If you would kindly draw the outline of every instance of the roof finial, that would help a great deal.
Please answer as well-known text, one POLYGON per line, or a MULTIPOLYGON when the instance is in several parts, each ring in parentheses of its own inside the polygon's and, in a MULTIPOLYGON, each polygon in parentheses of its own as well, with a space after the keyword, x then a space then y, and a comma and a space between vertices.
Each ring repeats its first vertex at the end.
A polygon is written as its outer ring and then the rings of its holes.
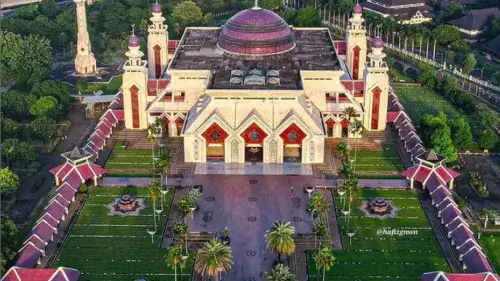
POLYGON ((155 3, 158 4, 158 0, 156 0, 155 3))
POLYGON ((255 0, 255 6, 253 7, 258 7, 258 0, 255 0))
POLYGON ((133 24, 131 25, 132 29, 132 36, 135 36, 135 24, 133 24))

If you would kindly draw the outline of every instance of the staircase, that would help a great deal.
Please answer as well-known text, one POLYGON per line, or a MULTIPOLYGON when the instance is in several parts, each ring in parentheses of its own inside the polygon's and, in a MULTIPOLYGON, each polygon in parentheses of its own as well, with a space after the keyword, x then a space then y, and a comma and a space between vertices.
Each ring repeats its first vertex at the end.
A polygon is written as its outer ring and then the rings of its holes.
POLYGON ((200 248, 203 244, 204 243, 209 241, 216 236, 216 233, 208 232, 188 232, 188 243, 191 249, 192 248, 196 248, 194 249, 200 248))
POLYGON ((313 174, 318 178, 325 178, 333 176, 331 175, 336 175, 338 170, 341 166, 341 160, 336 157, 334 153, 334 149, 329 148, 328 143, 331 139, 325 139, 325 143, 324 148, 325 146, 324 155, 324 159, 323 163, 313 165, 313 174))
POLYGON ((148 134, 146 130, 135 130, 121 129, 123 130, 118 130, 114 133, 113 137, 115 141, 120 142, 126 142, 128 147, 131 148, 137 148, 137 143, 147 141, 149 145, 148 147, 144 148, 138 148, 140 149, 151 149, 151 144, 148 140, 147 138, 148 134))

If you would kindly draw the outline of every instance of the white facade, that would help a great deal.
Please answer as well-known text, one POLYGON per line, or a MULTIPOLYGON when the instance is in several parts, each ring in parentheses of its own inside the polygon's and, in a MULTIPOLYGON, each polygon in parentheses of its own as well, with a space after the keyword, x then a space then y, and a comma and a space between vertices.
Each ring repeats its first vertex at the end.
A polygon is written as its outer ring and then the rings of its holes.
MULTIPOLYGON (((295 162, 310 163, 324 163, 325 137, 361 137, 349 129, 350 120, 343 114, 344 108, 351 107, 357 111, 353 118, 359 119, 367 130, 385 130, 386 122, 389 81, 387 74, 388 68, 382 60, 385 56, 381 48, 372 50, 367 64, 367 46, 363 21, 360 14, 356 14, 351 20, 351 28, 346 42, 339 42, 346 45, 344 53, 339 49, 335 51, 340 65, 336 70, 321 70, 301 69, 299 75, 300 88, 294 89, 281 89, 277 88, 261 89, 220 89, 209 86, 215 75, 211 69, 177 69, 171 66, 177 57, 175 53, 167 69, 170 80, 167 86, 152 97, 148 92, 148 71, 145 61, 140 61, 141 53, 131 47, 127 55, 129 59, 126 66, 123 85, 125 117, 125 125, 127 129, 144 129, 157 118, 163 118, 170 136, 183 136, 185 161, 202 163, 209 161, 232 163, 257 162, 270 163, 295 162), (358 79, 352 80, 352 75, 354 56, 354 46, 357 46, 358 79), (379 92, 377 118, 373 118, 374 89, 379 92), (139 98, 134 110, 130 89, 139 89, 139 98), (138 127, 133 125, 133 115, 140 119, 138 127), (373 120, 378 120, 375 127, 371 124, 373 120), (250 153, 255 153, 256 157, 250 157, 250 153)), ((200 31, 207 30, 213 31, 218 28, 187 28, 176 52, 183 47, 184 40, 190 30, 200 31)), ((302 32, 313 31, 330 32, 325 28, 293 28, 294 31, 302 32)), ((158 34, 148 35, 148 48, 157 44, 158 34)), ((149 64, 149 77, 157 77, 153 73, 149 64)), ((151 65, 153 51, 148 51, 149 59, 151 65)), ((160 41, 167 43, 162 37, 160 41)))

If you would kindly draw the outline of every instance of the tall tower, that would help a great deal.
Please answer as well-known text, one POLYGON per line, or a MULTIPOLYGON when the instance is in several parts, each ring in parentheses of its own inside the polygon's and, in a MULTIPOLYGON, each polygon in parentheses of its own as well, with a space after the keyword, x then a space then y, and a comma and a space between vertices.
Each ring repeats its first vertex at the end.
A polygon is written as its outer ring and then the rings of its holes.
POLYGON ((78 75, 94 75, 97 73, 96 60, 93 53, 91 51, 91 46, 88 32, 87 28, 86 11, 86 0, 73 0, 76 4, 76 11, 78 31, 77 36, 77 54, 75 60, 75 70, 78 75))
POLYGON ((388 74, 389 69, 387 65, 384 61, 386 55, 383 51, 383 40, 379 37, 375 37, 371 43, 371 53, 368 55, 370 62, 366 64, 366 68, 364 74, 364 102, 365 106, 364 123, 366 129, 370 131, 382 131, 386 128, 389 84, 389 79, 388 74))
POLYGON ((351 75, 354 80, 361 79, 363 74, 366 60, 367 48, 366 31, 364 25, 364 20, 362 17, 362 8, 358 3, 353 9, 353 16, 349 20, 349 28, 347 32, 346 38, 346 42, 347 46, 346 53, 347 67, 351 75))
POLYGON ((128 58, 124 65, 124 70, 122 88, 124 100, 125 126, 128 129, 146 129, 148 124, 146 111, 147 103, 147 84, 148 76, 147 61, 141 59, 144 55, 144 53, 140 51, 140 42, 138 37, 133 34, 132 35, 129 40, 129 51, 125 53, 128 58))
POLYGON ((160 3, 155 3, 152 8, 152 17, 150 18, 151 24, 148 28, 148 41, 147 39, 148 55, 149 78, 160 78, 168 63, 168 34, 167 27, 168 27, 165 23, 165 18, 162 16, 160 3))

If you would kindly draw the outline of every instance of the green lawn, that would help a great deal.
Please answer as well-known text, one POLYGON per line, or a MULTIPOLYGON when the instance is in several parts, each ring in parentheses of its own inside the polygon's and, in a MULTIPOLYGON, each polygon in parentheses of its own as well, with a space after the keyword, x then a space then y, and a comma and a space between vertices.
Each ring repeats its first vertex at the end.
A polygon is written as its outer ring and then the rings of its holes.
MULTIPOLYGON (((384 151, 357 151, 356 171, 363 172, 368 172, 372 171, 377 172, 402 172, 404 169, 404 167, 397 151, 396 145, 393 143, 385 143, 384 146, 384 151)), ((351 156, 354 157, 354 152, 351 152, 351 156)))
MULTIPOLYGON (((75 225, 71 230, 67 241, 58 258, 57 266, 62 266, 79 269, 80 273, 79 281, 94 281, 135 280, 141 277, 146 277, 149 281, 156 280, 174 280, 173 270, 166 266, 164 259, 165 249, 160 249, 159 246, 169 209, 173 199, 173 192, 168 193, 165 202, 164 211, 161 215, 158 230, 154 238, 154 243, 151 242, 151 237, 146 231, 153 228, 152 203, 148 197, 148 190, 144 188, 129 187, 119 188, 110 188, 100 187, 89 191, 89 197, 78 218, 75 225), (115 198, 125 194, 129 194, 137 198, 144 198, 147 208, 141 211, 138 216, 130 216, 124 217, 108 215, 108 208, 104 205, 112 202, 115 198)), ((192 269, 192 258, 188 267, 192 269)))
MULTIPOLYGON (((340 197, 335 196, 339 226, 341 230, 344 250, 334 252, 336 259, 334 266, 327 274, 326 280, 344 280, 348 281, 357 280, 361 281, 392 280, 419 281, 421 273, 433 271, 442 271, 449 272, 449 267, 441 251, 426 217, 420 206, 417 196, 412 190, 360 190, 353 194, 354 199, 352 205, 349 226, 349 231, 347 231, 347 224, 341 212, 342 208, 340 197), (375 218, 368 218, 359 208, 364 200, 369 200, 378 196, 391 200, 398 209, 396 218, 381 219, 375 218), (391 229, 417 231, 417 234, 409 234, 400 236, 378 235, 377 231, 384 228, 391 229), (345 233, 354 232, 351 245, 349 245, 349 238, 345 233)), ((308 253, 308 270, 311 280, 315 280, 316 270, 312 257, 313 253, 308 253)))
POLYGON ((152 171, 153 165, 152 151, 150 150, 134 149, 122 148, 122 143, 117 142, 114 147, 112 152, 105 165, 105 169, 109 170, 108 174, 117 176, 117 174, 122 173, 134 174, 139 170, 152 171))
POLYGON ((479 241, 485 253, 488 257, 493 266, 497 272, 500 272, 500 233, 493 234, 489 234, 483 233, 480 238, 479 241))
POLYGON ((104 95, 114 95, 118 92, 122 85, 122 76, 120 75, 121 76, 114 77, 108 82, 110 83, 94 83, 86 84, 84 87, 78 88, 78 86, 76 90, 82 92, 82 94, 90 94, 96 91, 102 90, 104 95))

